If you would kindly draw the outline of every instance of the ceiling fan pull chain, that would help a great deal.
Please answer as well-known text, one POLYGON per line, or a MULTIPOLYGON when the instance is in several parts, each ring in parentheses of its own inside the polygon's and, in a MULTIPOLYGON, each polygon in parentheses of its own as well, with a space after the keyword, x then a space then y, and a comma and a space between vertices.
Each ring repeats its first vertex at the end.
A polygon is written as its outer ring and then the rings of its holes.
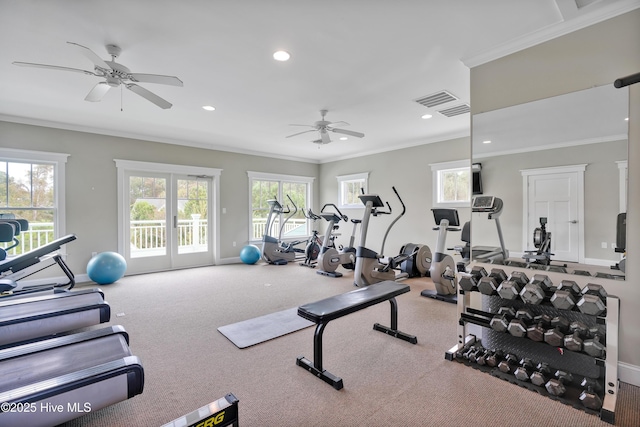
POLYGON ((121 113, 123 110, 123 90, 122 85, 120 85, 121 93, 121 113))

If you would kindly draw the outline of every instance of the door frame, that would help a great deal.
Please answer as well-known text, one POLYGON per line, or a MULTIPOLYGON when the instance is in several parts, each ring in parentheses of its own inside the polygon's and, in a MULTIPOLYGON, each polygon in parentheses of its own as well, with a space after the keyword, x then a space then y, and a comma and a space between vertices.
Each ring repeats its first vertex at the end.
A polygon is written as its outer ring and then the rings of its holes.
POLYGON ((577 180, 577 204, 578 216, 577 220, 578 246, 578 263, 585 263, 585 252, 584 203, 584 174, 588 164, 572 165, 520 170, 522 177, 523 193, 522 228, 522 235, 523 253, 528 250, 527 245, 528 236, 532 231, 528 229, 529 207, 529 178, 533 176, 556 175, 554 174, 572 173, 576 174, 577 180))
POLYGON ((124 255, 127 242, 126 235, 127 219, 129 214, 128 205, 129 193, 124 189, 128 188, 125 176, 127 172, 141 172, 188 176, 211 179, 211 204, 209 208, 211 225, 210 229, 212 256, 213 265, 217 265, 219 261, 220 245, 220 217, 219 213, 220 185, 220 177, 222 169, 214 168, 147 162, 118 159, 114 159, 117 170, 117 189, 118 195, 117 199, 118 225, 118 252, 124 255))

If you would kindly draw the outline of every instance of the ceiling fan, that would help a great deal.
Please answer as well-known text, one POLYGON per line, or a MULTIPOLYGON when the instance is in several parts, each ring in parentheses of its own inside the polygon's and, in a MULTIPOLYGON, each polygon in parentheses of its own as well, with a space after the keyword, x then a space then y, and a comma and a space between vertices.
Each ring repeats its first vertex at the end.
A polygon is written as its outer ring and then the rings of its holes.
POLYGON ((334 127, 338 125, 349 125, 349 123, 343 121, 335 122, 326 121, 325 116, 329 110, 320 110, 321 116, 321 120, 317 121, 312 125, 295 124, 291 124, 291 126, 304 126, 311 127, 312 129, 286 136, 288 138, 310 132, 318 131, 320 135, 320 138, 311 142, 319 144, 327 144, 331 142, 329 132, 333 132, 361 138, 366 136, 362 133, 334 127))
POLYGON ((179 78, 172 76, 149 74, 133 73, 125 66, 114 61, 121 54, 121 48, 115 45, 110 44, 106 46, 107 53, 111 56, 111 60, 103 60, 90 49, 73 42, 66 42, 74 47, 94 64, 93 71, 59 66, 24 62, 13 62, 14 65, 77 72, 104 78, 106 80, 97 83, 84 99, 87 101, 96 102, 101 100, 110 88, 122 85, 133 92, 139 95, 163 109, 171 108, 172 104, 146 89, 136 84, 140 82, 162 84, 182 87, 183 83, 179 78))

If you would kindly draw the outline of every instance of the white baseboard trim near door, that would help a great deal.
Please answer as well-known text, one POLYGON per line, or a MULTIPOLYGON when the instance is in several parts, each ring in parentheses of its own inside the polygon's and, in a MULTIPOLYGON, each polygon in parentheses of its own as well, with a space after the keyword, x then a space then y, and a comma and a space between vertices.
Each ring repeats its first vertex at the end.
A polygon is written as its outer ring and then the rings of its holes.
POLYGON ((639 387, 640 387, 640 366, 633 365, 622 362, 618 362, 618 376, 620 381, 639 387))

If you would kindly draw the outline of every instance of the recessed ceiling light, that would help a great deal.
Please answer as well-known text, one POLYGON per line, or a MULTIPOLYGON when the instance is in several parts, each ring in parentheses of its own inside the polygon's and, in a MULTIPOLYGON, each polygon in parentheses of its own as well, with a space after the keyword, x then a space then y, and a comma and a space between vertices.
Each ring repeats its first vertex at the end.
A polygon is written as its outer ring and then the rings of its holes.
POLYGON ((342 141, 347 140, 348 140, 348 138, 344 136, 342 137, 340 137, 339 140, 344 140, 342 141))
POLYGON ((215 109, 215 107, 208 105, 201 107, 205 110, 210 111, 214 111, 215 109))
POLYGON ((429 119, 433 117, 431 114, 425 114, 420 117, 423 119, 429 119))
POLYGON ((491 140, 487 140, 483 141, 483 144, 490 144, 491 142, 491 140))
POLYGON ((290 59, 290 55, 288 52, 281 50, 280 51, 276 51, 273 55, 273 58, 278 61, 286 61, 290 59))

